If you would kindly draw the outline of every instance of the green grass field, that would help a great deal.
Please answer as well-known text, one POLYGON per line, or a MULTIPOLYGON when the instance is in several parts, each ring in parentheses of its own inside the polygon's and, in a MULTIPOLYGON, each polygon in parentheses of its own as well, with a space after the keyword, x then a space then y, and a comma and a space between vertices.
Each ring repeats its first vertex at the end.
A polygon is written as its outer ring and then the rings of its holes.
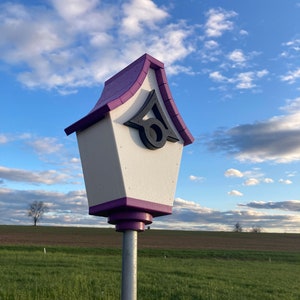
MULTIPOLYGON (((185 244, 180 249, 159 247, 141 247, 138 254, 138 300, 167 299, 173 300, 180 299, 226 299, 235 300, 300 299, 300 252, 293 248, 292 251, 249 250, 227 249, 217 246, 213 249, 198 249, 185 244)), ((23 244, 1 243, 0 248, 0 299, 36 300, 55 299, 63 300, 86 299, 120 299, 121 263, 121 247, 50 246, 50 242, 42 245, 23 244), (46 246, 46 255, 43 251, 46 246)), ((179 233, 169 232, 170 239, 177 237, 177 243, 181 243, 177 236, 197 237, 191 233, 179 233)), ((156 235, 165 237, 168 232, 148 233, 153 240, 156 235)), ((114 238, 116 234, 108 230, 108 237, 114 238)), ((241 242, 248 238, 240 235, 241 242)), ((51 231, 54 237, 55 229, 46 229, 51 231)), ((205 238, 209 238, 209 233, 205 233, 205 238)), ((29 231, 33 229, 16 229, 29 231)), ((0 229, 0 237, 4 237, 0 229)), ((44 235, 44 239, 50 241, 44 235)))

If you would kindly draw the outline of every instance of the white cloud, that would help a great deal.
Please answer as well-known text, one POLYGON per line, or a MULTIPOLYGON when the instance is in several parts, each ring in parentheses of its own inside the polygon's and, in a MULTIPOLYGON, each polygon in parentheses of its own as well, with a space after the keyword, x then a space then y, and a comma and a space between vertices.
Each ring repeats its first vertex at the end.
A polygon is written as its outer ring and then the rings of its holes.
MULTIPOLYGON (((256 92, 259 91, 257 82, 269 74, 268 69, 257 69, 257 64, 251 62, 251 60, 262 53, 255 51, 247 53, 243 49, 234 47, 232 51, 227 45, 217 44, 213 38, 221 36, 224 32, 233 30, 235 26, 231 19, 238 14, 231 11, 225 11, 222 9, 211 9, 207 14, 208 20, 205 26, 206 34, 203 39, 204 46, 199 52, 203 62, 207 62, 211 63, 210 68, 206 72, 213 81, 219 84, 216 89, 226 92, 226 98, 231 96, 228 92, 230 88, 240 91, 253 90, 256 92), (242 68, 243 72, 237 72, 237 70, 242 68), (213 65, 215 62, 215 68, 213 65)), ((244 30, 240 30, 239 34, 244 36, 248 35, 248 32, 244 30)))
POLYGON ((213 81, 227 85, 230 84, 234 84, 236 88, 236 89, 241 90, 252 89, 256 87, 255 80, 256 82, 259 78, 260 79, 268 74, 268 70, 263 70, 259 71, 255 71, 243 72, 235 74, 230 77, 227 77, 223 75, 220 71, 214 71, 210 73, 209 74, 209 79, 210 77, 213 81))
POLYGON ((243 193, 239 192, 241 191, 235 190, 230 190, 232 191, 228 192, 228 195, 232 196, 236 196, 240 197, 243 196, 243 193))
POLYGON ((204 47, 210 50, 213 49, 217 48, 219 46, 218 42, 217 42, 213 40, 209 40, 204 42, 204 47))
POLYGON ((6 144, 16 142, 22 141, 21 142, 25 141, 29 141, 29 140, 33 139, 33 135, 25 132, 25 133, 18 134, 6 133, 5 134, 3 133, 1 134, 0 132, 0 144, 6 144))
POLYGON ((236 78, 237 83, 236 88, 239 89, 250 89, 256 86, 253 82, 254 80, 254 76, 255 76, 254 72, 244 72, 239 74, 238 74, 236 78))
POLYGON ((284 43, 284 45, 285 45, 292 48, 293 50, 300 51, 300 46, 299 48, 300 43, 300 39, 293 39, 295 40, 291 40, 288 42, 284 43))
POLYGON ((244 185, 249 186, 254 186, 259 184, 260 183, 258 179, 256 178, 251 178, 247 179, 244 183, 244 185))
POLYGON ((269 74, 269 71, 265 69, 261 70, 256 72, 256 76, 259 78, 261 78, 269 74))
POLYGON ((286 101, 286 105, 282 107, 280 107, 280 109, 290 114, 298 114, 298 113, 300 110, 300 97, 293 99, 289 99, 286 101))
POLYGON ((285 49, 281 54, 280 56, 287 59, 294 59, 299 55, 300 49, 300 39, 296 39, 298 38, 291 40, 285 43, 283 43, 283 45, 285 48, 285 49))
POLYGON ((35 151, 39 154, 50 154, 59 152, 62 148, 64 146, 60 143, 57 142, 59 141, 55 138, 49 137, 44 137, 40 138, 37 138, 31 141, 28 141, 28 145, 29 145, 34 148, 35 151))
POLYGON ((209 75, 209 77, 213 80, 217 82, 225 82, 229 80, 218 71, 213 71, 215 72, 211 72, 209 75))
POLYGON ((163 61, 168 69, 168 74, 176 74, 180 72, 192 73, 188 66, 182 66, 177 63, 195 51, 194 27, 188 26, 183 20, 176 23, 168 23, 168 13, 164 7, 160 7, 150 0, 128 0, 121 3, 104 3, 99 0, 65 1, 54 0, 47 6, 42 4, 38 6, 17 4, 12 2, 0 3, 0 55, 4 63, 18 68, 18 79, 21 83, 30 88, 56 89, 62 94, 68 94, 75 93, 78 87, 91 86, 102 82, 138 57, 146 52, 163 61))
POLYGON ((288 177, 292 177, 296 176, 298 172, 296 171, 287 171, 285 172, 287 176, 288 177))
POLYGON ((158 24, 157 23, 167 18, 168 14, 165 10, 158 8, 156 4, 149 0, 132 0, 128 3, 123 4, 124 16, 120 29, 122 33, 131 36, 137 35, 143 33, 145 27, 152 29, 157 28, 158 24))
POLYGON ((51 159, 56 166, 60 161, 63 165, 65 161, 65 157, 66 151, 63 144, 59 142, 57 138, 51 137, 39 137, 29 133, 25 133, 15 134, 10 133, 4 134, 0 134, 0 144, 11 144, 17 148, 21 147, 23 150, 26 146, 26 154, 37 156, 38 154, 38 158, 44 162, 49 163, 51 159))
MULTIPOLYGON (((148 51, 150 54, 164 62, 168 70, 168 74, 177 74, 180 72, 189 73, 190 75, 191 71, 190 67, 181 65, 177 63, 177 62, 182 60, 190 54, 194 52, 195 48, 192 41, 188 39, 193 35, 194 29, 188 26, 183 22, 175 24, 169 24, 164 27, 164 30, 148 35, 144 41, 140 40, 134 43, 139 47, 138 45, 142 45, 145 49, 140 52, 144 52, 148 51)), ((132 51, 132 48, 128 48, 128 55, 132 56, 131 59, 134 59, 135 51, 132 51)))
POLYGON ((255 201, 245 204, 241 204, 238 206, 245 206, 253 208, 262 209, 278 209, 286 211, 300 211, 300 200, 286 200, 288 201, 271 202, 273 201, 268 202, 260 201, 255 201))
POLYGON ((8 143, 9 139, 7 135, 1 134, 0 135, 0 144, 4 144, 8 143))
POLYGON ((227 169, 224 174, 226 178, 227 177, 246 178, 248 178, 244 181, 243 185, 248 186, 252 186, 257 185, 261 182, 269 184, 274 182, 275 181, 271 178, 264 177, 264 174, 258 171, 261 169, 256 168, 252 170, 248 171, 242 172, 236 169, 230 168, 231 169, 227 169))
POLYGON ((66 183, 66 182, 69 177, 68 175, 59 172, 55 170, 39 171, 31 171, 20 169, 9 168, 2 166, 0 166, 0 178, 10 181, 17 182, 23 182, 36 184, 36 183, 49 185, 61 183, 66 183))
POLYGON ((80 163, 80 159, 76 157, 74 157, 70 159, 70 162, 76 164, 80 163))
POLYGON ((207 15, 207 21, 205 25, 205 32, 208 37, 220 37, 223 33, 227 31, 231 31, 234 27, 234 23, 229 19, 231 19, 236 16, 237 16, 237 13, 233 11, 227 11, 221 8, 217 8, 217 9, 213 8, 208 11, 206 15, 207 15))
POLYGON ((240 30, 239 34, 240 32, 240 35, 245 36, 249 34, 246 30, 240 30))
POLYGON ((235 50, 230 53, 229 52, 228 58, 232 61, 236 63, 241 64, 245 62, 246 60, 246 58, 242 50, 238 49, 235 50))
POLYGON ((242 172, 236 169, 230 168, 231 169, 227 169, 224 174, 227 177, 242 177, 244 176, 242 172))
POLYGON ((196 175, 190 175, 189 178, 191 181, 196 182, 202 182, 206 179, 204 177, 194 176, 196 175))
POLYGON ((265 183, 270 184, 268 183, 272 183, 275 181, 271 178, 264 178, 263 181, 265 183))
POLYGON ((199 204, 195 202, 187 200, 180 198, 176 198, 174 201, 174 208, 178 210, 178 209, 201 210, 202 212, 209 213, 214 211, 208 208, 203 207, 199 204))
POLYGON ((286 75, 282 76, 281 75, 281 80, 284 81, 285 81, 290 84, 292 84, 296 82, 296 80, 300 78, 300 68, 297 68, 297 69, 293 71, 289 71, 286 75))
POLYGON ((50 1, 52 2, 55 8, 59 15, 63 17, 63 18, 71 21, 78 20, 78 18, 80 18, 84 17, 96 8, 98 1, 96 0, 65 0, 63 1, 55 0, 50 1))
POLYGON ((203 42, 203 46, 198 52, 200 56, 203 63, 204 63, 211 62, 209 63, 219 62, 220 59, 222 54, 222 50, 219 44, 219 43, 214 40, 209 39, 209 40, 203 42))
POLYGON ((300 79, 300 68, 298 64, 296 63, 299 61, 300 47, 300 39, 295 38, 285 43, 283 43, 284 48, 285 48, 283 52, 279 55, 283 58, 287 60, 287 65, 289 69, 286 73, 285 75, 280 76, 281 81, 285 82, 289 84, 293 84, 300 79))
POLYGON ((279 181, 280 183, 288 185, 293 183, 291 180, 287 179, 279 179, 279 181))

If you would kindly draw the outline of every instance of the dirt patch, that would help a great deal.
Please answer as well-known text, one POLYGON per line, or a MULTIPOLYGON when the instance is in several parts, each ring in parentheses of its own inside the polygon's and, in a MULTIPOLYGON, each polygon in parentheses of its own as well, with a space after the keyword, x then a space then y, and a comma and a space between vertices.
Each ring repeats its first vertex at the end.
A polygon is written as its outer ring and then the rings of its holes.
MULTIPOLYGON (((283 251, 289 251, 293 252, 300 251, 300 234, 251 233, 214 232, 152 230, 152 229, 138 234, 138 245, 139 249, 151 248, 164 249, 212 249, 235 250, 283 251)), ((30 226, 0 226, 0 245, 30 245, 53 246, 99 247, 104 248, 122 248, 122 233, 115 232, 115 229, 58 227, 48 227, 40 226, 36 227, 30 226)))
POLYGON ((273 251, 300 251, 300 234, 284 234, 262 233, 244 233, 222 232, 197 232, 175 231, 155 231, 151 232, 147 231, 142 235, 140 235, 139 244, 143 247, 171 248, 196 249, 213 249, 236 250, 250 250, 273 251))

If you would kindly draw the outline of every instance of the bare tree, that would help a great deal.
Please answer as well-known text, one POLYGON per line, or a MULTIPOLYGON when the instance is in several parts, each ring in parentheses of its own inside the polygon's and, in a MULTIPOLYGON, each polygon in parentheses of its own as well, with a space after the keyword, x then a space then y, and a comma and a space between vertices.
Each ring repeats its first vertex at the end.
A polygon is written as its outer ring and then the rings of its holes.
POLYGON ((47 211, 47 205, 42 201, 34 201, 29 205, 28 212, 28 216, 32 218, 34 225, 36 227, 38 220, 39 222, 45 212, 47 211))
POLYGON ((243 229, 240 223, 238 221, 234 226, 234 230, 232 231, 237 232, 242 232, 243 230, 243 229))
POLYGON ((262 232, 262 228, 259 226, 253 226, 251 230, 252 233, 261 233, 262 232))

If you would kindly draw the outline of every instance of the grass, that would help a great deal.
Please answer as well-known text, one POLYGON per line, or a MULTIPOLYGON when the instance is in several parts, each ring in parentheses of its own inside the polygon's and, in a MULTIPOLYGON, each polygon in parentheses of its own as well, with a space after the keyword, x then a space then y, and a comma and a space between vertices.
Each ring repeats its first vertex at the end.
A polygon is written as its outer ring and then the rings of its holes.
POLYGON ((158 263, 161 267, 159 273, 156 265, 151 267, 147 262, 144 262, 146 268, 141 270, 147 278, 148 284, 146 286, 144 280, 140 279, 141 290, 145 292, 142 299, 299 299, 300 293, 299 282, 295 282, 295 278, 299 278, 299 269, 300 265, 294 265, 283 262, 272 262, 256 260, 214 259, 172 259, 166 259, 165 263, 158 263), (146 297, 151 294, 151 298, 146 297))
POLYGON ((121 259, 119 255, 115 255, 90 253, 86 250, 82 252, 75 253, 77 249, 70 249, 71 251, 67 251, 63 248, 47 249, 47 254, 44 254, 43 249, 39 249, 27 247, 24 250, 22 246, 18 249, 4 249, 0 251, 1 256, 0 295, 0 299, 67 299, 119 299, 119 290, 116 285, 120 280, 120 267, 121 259))
MULTIPOLYGON (((181 299, 237 300, 300 299, 300 234, 258 234, 244 233, 167 231, 150 229, 139 235, 138 272, 138 300, 181 299)), ((84 228, 16 226, 0 226, 0 300, 14 299, 18 300, 77 299, 120 299, 121 263, 121 253, 122 235, 112 229, 84 228), (47 253, 43 254, 46 246, 47 253)))
MULTIPOLYGON (((228 299, 233 300, 260 299, 300 299, 300 252, 286 252, 231 250, 140 249, 138 256, 138 300, 179 299, 204 299, 217 300, 228 299)), ((72 299, 120 299, 121 263, 121 250, 116 248, 107 249, 103 248, 75 247, 48 247, 45 255, 42 246, 22 246, 0 246, 0 300, 16 299, 21 300, 72 299)))

